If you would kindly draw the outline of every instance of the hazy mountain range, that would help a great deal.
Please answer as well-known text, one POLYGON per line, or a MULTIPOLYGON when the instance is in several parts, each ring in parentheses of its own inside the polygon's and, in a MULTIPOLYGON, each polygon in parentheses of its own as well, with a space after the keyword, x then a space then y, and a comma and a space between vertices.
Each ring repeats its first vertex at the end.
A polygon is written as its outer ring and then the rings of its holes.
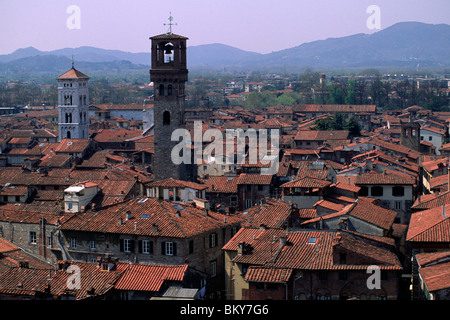
MULTIPOLYGON (((435 25, 415 22, 402 22, 372 34, 357 34, 345 37, 322 40, 307 43, 291 48, 266 54, 251 52, 218 43, 188 47, 188 68, 193 70, 201 68, 218 69, 259 70, 263 71, 276 70, 292 70, 296 68, 349 69, 374 68, 394 68, 414 69, 419 65, 424 68, 435 68, 444 69, 450 67, 450 26, 446 24, 435 25)), ((6 77, 21 74, 30 74, 42 72, 58 74, 67 70, 71 64, 72 54, 75 59, 77 68, 87 73, 117 72, 147 70, 150 65, 150 52, 133 53, 116 50, 108 50, 85 46, 77 48, 67 48, 46 52, 30 47, 17 50, 10 54, 0 55, 0 77, 6 77)))

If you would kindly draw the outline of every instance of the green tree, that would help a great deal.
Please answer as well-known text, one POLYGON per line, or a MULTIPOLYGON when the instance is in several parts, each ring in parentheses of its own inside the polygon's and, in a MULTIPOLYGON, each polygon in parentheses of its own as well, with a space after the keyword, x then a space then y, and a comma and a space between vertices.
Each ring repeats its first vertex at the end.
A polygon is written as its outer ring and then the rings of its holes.
POLYGON ((357 92, 357 85, 355 80, 349 80, 348 84, 347 93, 344 100, 345 102, 345 104, 356 104, 357 92))

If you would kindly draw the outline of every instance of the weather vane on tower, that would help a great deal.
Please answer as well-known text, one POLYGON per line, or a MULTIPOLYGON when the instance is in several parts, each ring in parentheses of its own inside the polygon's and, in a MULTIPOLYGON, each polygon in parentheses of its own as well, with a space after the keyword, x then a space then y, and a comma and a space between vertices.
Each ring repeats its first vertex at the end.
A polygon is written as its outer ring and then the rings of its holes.
POLYGON ((171 11, 170 14, 169 19, 168 17, 169 22, 168 24, 164 24, 165 26, 168 25, 169 27, 169 32, 167 32, 171 34, 172 32, 172 27, 173 25, 177 25, 176 23, 172 23, 173 19, 172 14, 171 16, 171 11))

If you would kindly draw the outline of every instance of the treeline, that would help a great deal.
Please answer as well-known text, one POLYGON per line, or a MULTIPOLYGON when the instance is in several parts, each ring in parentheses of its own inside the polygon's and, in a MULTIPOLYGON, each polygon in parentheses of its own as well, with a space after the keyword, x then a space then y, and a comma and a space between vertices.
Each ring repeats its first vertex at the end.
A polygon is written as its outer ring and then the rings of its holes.
MULTIPOLYGON (((22 83, 6 83, 0 84, 0 107, 8 107, 24 105, 36 106, 44 104, 50 106, 56 106, 57 102, 58 94, 56 85, 40 85, 31 83, 22 83)), ((90 81, 89 86, 90 103, 97 104, 111 103, 118 104, 143 103, 144 99, 149 99, 152 93, 148 86, 126 85, 110 85, 107 79, 102 80, 90 81)))
POLYGON ((329 82, 325 81, 322 86, 320 83, 320 74, 317 72, 306 72, 300 75, 292 85, 294 91, 290 93, 280 93, 276 91, 270 91, 266 86, 261 93, 255 92, 251 93, 242 105, 249 109, 263 108, 274 105, 315 104, 354 104, 358 105, 373 104, 377 105, 379 110, 384 110, 403 109, 413 105, 418 105, 426 109, 434 111, 448 111, 449 107, 449 97, 447 92, 438 87, 427 87, 417 88, 416 81, 408 80, 403 80, 395 82, 388 80, 382 80, 381 76, 343 80, 338 80, 331 78, 329 82))

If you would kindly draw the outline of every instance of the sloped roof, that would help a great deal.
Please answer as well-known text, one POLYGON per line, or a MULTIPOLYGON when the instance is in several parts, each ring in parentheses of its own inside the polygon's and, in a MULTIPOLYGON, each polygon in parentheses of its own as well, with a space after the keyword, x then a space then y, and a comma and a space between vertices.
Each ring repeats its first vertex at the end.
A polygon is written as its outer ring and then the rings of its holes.
POLYGON ((179 188, 189 188, 197 190, 203 190, 208 188, 208 186, 201 184, 188 181, 178 180, 171 178, 166 179, 152 182, 146 184, 147 187, 164 187, 168 188, 172 187, 179 188))
POLYGON ((370 185, 374 184, 389 185, 412 185, 415 183, 414 179, 407 178, 406 176, 402 176, 390 174, 386 174, 375 172, 370 172, 368 173, 361 173, 356 176, 354 184, 357 185, 370 185))
POLYGON ((147 265, 133 264, 126 270, 114 286, 118 290, 125 290, 158 292, 162 287, 165 281, 175 281, 182 282, 188 268, 188 265, 147 265))
POLYGON ((72 68, 64 73, 57 77, 57 79, 89 79, 89 77, 83 73, 77 70, 73 67, 72 68))
POLYGON ((273 282, 277 283, 282 282, 287 282, 291 276, 293 270, 291 269, 282 268, 278 269, 272 268, 250 267, 247 271, 245 276, 245 280, 251 282, 273 282))
POLYGON ((282 228, 284 224, 290 216, 292 212, 291 204, 275 199, 271 199, 269 198, 265 200, 265 203, 252 207, 244 211, 246 213, 241 215, 245 220, 244 226, 251 227, 260 227, 262 224, 268 228, 282 228))
POLYGON ((340 216, 349 215, 357 218, 372 224, 380 227, 386 230, 390 230, 394 222, 397 215, 395 211, 386 209, 373 204, 370 202, 363 200, 359 199, 351 204, 347 205, 339 211, 326 215, 308 220, 301 224, 308 224, 316 222, 322 219, 325 220, 334 218, 340 216))
POLYGON ((159 200, 154 198, 138 197, 100 209, 96 211, 90 210, 72 217, 71 219, 61 225, 60 229, 69 230, 99 232, 108 233, 141 235, 165 237, 182 238, 189 237, 235 224, 239 224, 242 220, 239 216, 227 216, 225 221, 224 216, 218 213, 209 211, 206 216, 202 209, 182 204, 159 200), (131 219, 127 220, 127 214, 129 212, 133 215, 131 219))
POLYGON ((359 256, 363 256, 366 263, 375 264, 384 270, 401 270, 402 268, 397 256, 389 250, 377 245, 377 241, 366 238, 362 241, 357 233, 351 233, 343 231, 306 230, 290 232, 283 231, 279 229, 269 229, 263 230, 242 228, 223 249, 236 251, 239 243, 247 242, 247 250, 233 258, 233 262, 280 269, 315 270, 367 270, 368 264, 359 265, 339 264, 333 261, 333 252, 335 247, 343 248, 347 252, 359 256), (280 237, 286 237, 286 245, 280 247, 280 237))
POLYGON ((305 176, 306 177, 299 178, 285 183, 280 186, 282 188, 323 188, 328 186, 332 184, 330 181, 321 180, 312 178, 305 176))
POLYGON ((443 251, 445 252, 422 253, 416 255, 416 258, 419 264, 419 272, 422 278, 426 285, 427 290, 431 292, 441 290, 446 288, 450 288, 450 251, 443 251))
POLYGON ((205 192, 212 193, 235 193, 237 192, 237 188, 239 177, 237 176, 213 176, 206 179, 205 178, 204 183, 208 188, 205 192))
POLYGON ((407 241, 416 242, 450 242, 450 205, 444 205, 412 214, 407 235, 407 241))
POLYGON ((172 33, 164 33, 166 34, 162 34, 150 37, 151 40, 156 39, 160 39, 164 40, 164 39, 168 40, 179 39, 183 39, 187 40, 188 38, 183 36, 172 33))

